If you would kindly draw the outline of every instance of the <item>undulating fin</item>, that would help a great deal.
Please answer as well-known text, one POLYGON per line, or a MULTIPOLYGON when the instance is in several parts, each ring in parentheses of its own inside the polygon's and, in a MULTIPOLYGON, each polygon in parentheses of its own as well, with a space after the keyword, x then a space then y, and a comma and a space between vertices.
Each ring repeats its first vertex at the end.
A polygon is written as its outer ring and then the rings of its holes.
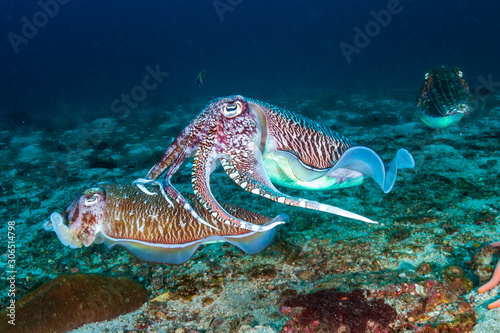
POLYGON ((287 160, 295 177, 301 181, 306 182, 311 182, 321 178, 326 175, 329 171, 329 169, 325 169, 321 170, 309 167, 304 164, 294 155, 292 153, 286 152, 275 151, 275 154, 284 156, 287 160))
MULTIPOLYGON (((225 240, 236 246, 246 253, 252 255, 257 254, 261 252, 269 246, 273 239, 277 228, 274 228, 264 232, 251 232, 247 234, 234 236, 222 236, 225 240)), ((286 214, 280 214, 280 215, 263 225, 269 224, 271 225, 278 221, 283 221, 289 218, 286 214)))
POLYGON ((155 263, 179 265, 189 260, 196 251, 203 240, 193 242, 186 244, 162 244, 148 243, 141 241, 130 239, 117 239, 104 235, 103 236, 104 244, 106 244, 110 249, 117 245, 122 247, 139 259, 145 261, 155 263))
POLYGON ((400 148, 397 152, 396 157, 391 161, 386 170, 386 176, 382 186, 381 187, 386 194, 391 191, 393 187, 396 180, 397 174, 397 169, 411 168, 409 169, 415 168, 415 161, 413 157, 409 151, 404 148, 400 148))
POLYGON ((419 115, 422 122, 429 127, 435 129, 443 129, 452 126, 456 124, 464 117, 464 113, 458 113, 444 116, 440 117, 434 117, 421 112, 418 112, 419 115))
POLYGON ((418 111, 415 105, 410 104, 397 111, 397 117, 399 121, 401 124, 405 124, 411 122, 415 117, 418 111))
POLYGON ((383 190, 386 193, 390 192, 396 179, 398 169, 407 168, 414 168, 415 164, 413 156, 404 148, 399 149, 396 155, 387 168, 386 167, 382 159, 373 149, 362 146, 354 146, 345 151, 332 170, 343 168, 354 170, 372 178, 383 190))
MULTIPOLYGON (((137 258, 147 262, 178 265, 188 261, 194 254, 201 244, 215 242, 222 242, 226 241, 234 245, 250 255, 258 254, 270 245, 277 229, 273 228, 263 232, 250 232, 235 236, 227 235, 223 236, 215 235, 196 241, 183 244, 155 244, 134 240, 124 240, 116 239, 103 235, 104 243, 110 248, 117 245, 121 246, 137 258)), ((288 217, 284 214, 281 215, 270 221, 265 224, 272 224, 277 221, 282 221, 288 217)))

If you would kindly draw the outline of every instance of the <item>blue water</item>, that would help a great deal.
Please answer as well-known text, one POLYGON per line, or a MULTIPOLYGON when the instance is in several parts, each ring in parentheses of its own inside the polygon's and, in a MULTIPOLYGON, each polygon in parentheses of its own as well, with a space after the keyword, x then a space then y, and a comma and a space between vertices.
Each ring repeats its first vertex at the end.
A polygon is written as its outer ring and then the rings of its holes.
MULTIPOLYGON (((485 305, 499 298, 496 292, 477 294, 477 287, 488 280, 499 255, 486 245, 500 239, 500 144, 499 140, 500 112, 500 3, 495 1, 365 0, 337 1, 191 0, 110 0, 13 0, 0 2, 0 235, 6 240, 8 226, 15 225, 16 263, 16 301, 60 274, 78 272, 130 277, 148 288, 152 299, 163 294, 171 298, 161 303, 166 313, 158 317, 155 301, 128 323, 118 324, 125 330, 172 332, 182 326, 207 331, 212 322, 219 322, 218 333, 254 317, 251 326, 263 325, 263 332, 279 332, 290 319, 279 309, 286 298, 332 287, 345 292, 357 287, 395 307, 398 318, 393 327, 405 333, 446 323, 468 322, 475 332, 488 332, 500 322, 498 311, 488 311, 485 305), (285 212, 291 219, 279 227, 270 248, 252 257, 231 245, 213 244, 201 247, 187 263, 179 266, 150 264, 136 259, 118 246, 110 250, 101 244, 74 250, 64 246, 54 233, 42 229, 42 223, 54 212, 62 212, 80 191, 102 181, 130 185, 136 178, 143 178, 172 142, 212 98, 236 94, 260 100, 300 113, 341 133, 355 143, 373 148, 388 163, 400 148, 406 148, 415 156, 416 170, 401 170, 391 193, 386 194, 370 179, 360 186, 334 191, 301 191, 283 188, 285 194, 334 205, 380 222, 373 225, 277 203, 244 191, 219 168, 211 176, 211 188, 216 198, 272 217, 285 212), (482 118, 435 132, 419 122, 398 123, 397 111, 411 108, 428 70, 442 66, 460 67, 475 97, 485 100, 482 118), (460 284, 442 285, 447 267, 464 271, 460 284), (201 86, 196 79, 203 70, 208 78, 201 86)), ((192 160, 187 160, 171 179, 180 191, 192 191, 191 176, 192 160)), ((0 309, 10 303, 7 278, 0 278, 0 309)), ((9 263, 6 241, 0 241, 0 271, 6 272, 9 263)), ((110 321, 92 331, 112 331, 110 321)))
POLYGON ((480 83, 479 76, 500 78, 498 65, 500 42, 499 3, 494 1, 365 1, 265 1, 261 0, 179 1, 79 1, 4 1, 0 6, 0 72, 0 112, 11 116, 0 120, 2 126, 11 128, 22 121, 29 122, 39 118, 89 113, 91 118, 109 114, 113 101, 142 83, 148 65, 170 75, 140 100, 141 106, 176 105, 191 101, 205 102, 214 97, 237 93, 262 99, 275 94, 306 94, 312 92, 354 92, 369 91, 382 97, 390 90, 417 91, 427 70, 441 65, 461 67, 471 87, 480 83), (194 79, 202 68, 207 70, 208 82, 200 88, 194 79), (340 46, 342 42, 356 47, 357 51, 346 56, 340 46), (355 43, 356 27, 372 36, 355 43))

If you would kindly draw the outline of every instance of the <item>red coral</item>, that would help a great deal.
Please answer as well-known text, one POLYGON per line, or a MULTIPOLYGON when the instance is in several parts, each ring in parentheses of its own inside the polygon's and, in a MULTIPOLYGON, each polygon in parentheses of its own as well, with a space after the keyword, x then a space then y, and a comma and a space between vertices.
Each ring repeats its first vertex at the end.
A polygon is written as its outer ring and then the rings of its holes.
POLYGON ((320 332, 331 333, 337 332, 338 329, 343 328, 352 333, 365 333, 369 320, 371 324, 378 323, 372 327, 375 331, 379 331, 395 320, 397 314, 395 310, 380 299, 368 301, 365 296, 363 290, 356 289, 349 293, 343 292, 339 292, 334 289, 328 289, 315 292, 311 294, 300 295, 287 299, 281 308, 281 312, 292 317, 285 325, 281 331, 285 333, 316 333, 320 332))

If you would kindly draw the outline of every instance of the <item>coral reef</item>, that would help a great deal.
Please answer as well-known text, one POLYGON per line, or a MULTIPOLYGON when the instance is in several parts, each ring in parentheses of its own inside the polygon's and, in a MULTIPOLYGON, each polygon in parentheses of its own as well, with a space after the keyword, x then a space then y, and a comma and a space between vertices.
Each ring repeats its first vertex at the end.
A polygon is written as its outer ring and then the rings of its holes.
MULTIPOLYGON (((16 296, 22 297, 59 274, 80 272, 115 276, 128 275, 145 286, 154 298, 138 311, 108 321, 88 324, 76 329, 74 333, 135 331, 140 332, 242 332, 277 333, 292 319, 279 312, 284 301, 295 296, 334 288, 339 291, 366 290, 367 300, 383 299, 385 304, 395 309, 397 317, 389 326, 389 331, 401 333, 426 332, 498 332, 499 310, 487 310, 487 305, 499 298, 497 287, 485 293, 477 293, 477 288, 490 279, 500 255, 498 249, 486 245, 500 239, 500 148, 498 138, 500 123, 500 96, 494 95, 487 101, 484 116, 475 123, 438 132, 429 130, 419 123, 398 124, 394 113, 415 96, 411 93, 387 93, 385 101, 378 95, 319 94, 312 96, 271 96, 267 99, 290 107, 380 152, 389 159, 397 147, 406 146, 416 158, 417 170, 402 172, 392 192, 384 196, 372 181, 367 181, 360 187, 336 191, 286 191, 291 195, 304 197, 368 215, 381 224, 368 226, 327 215, 257 199, 239 188, 222 170, 215 170, 211 176, 215 198, 270 216, 282 212, 290 215, 290 222, 281 227, 272 245, 257 256, 250 256, 229 244, 208 244, 201 246, 191 260, 179 266, 149 264, 133 258, 123 249, 108 250, 103 244, 75 251, 62 246, 55 235, 41 230, 41 223, 55 210, 63 210, 74 194, 86 187, 101 181, 127 183, 146 174, 152 164, 159 159, 168 145, 205 105, 206 100, 163 109, 145 109, 117 122, 103 120, 84 124, 76 118, 65 118, 53 124, 54 131, 26 131, 26 127, 0 132, 0 156, 5 163, 0 165, 4 177, 0 185, 0 210, 3 221, 16 221, 16 296), (100 161, 111 159, 119 167, 98 162, 90 167, 93 157, 100 161)), ((191 191, 191 167, 188 163, 180 168, 172 180, 181 191, 191 191)), ((8 253, 6 244, 0 242, 0 270, 7 271, 8 253)), ((8 305, 7 292, 0 296, 1 309, 8 305)), ((8 290, 8 280, 0 278, 0 289, 8 290)), ((7 235, 6 222, 0 225, 0 233, 7 235)))

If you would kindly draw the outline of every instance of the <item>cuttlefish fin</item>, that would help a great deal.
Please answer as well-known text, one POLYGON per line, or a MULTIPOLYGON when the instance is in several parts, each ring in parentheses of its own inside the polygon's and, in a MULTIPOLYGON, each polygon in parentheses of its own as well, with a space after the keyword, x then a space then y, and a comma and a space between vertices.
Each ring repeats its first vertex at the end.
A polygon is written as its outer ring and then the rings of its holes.
POLYGON ((362 146, 354 146, 345 151, 332 169, 332 171, 341 168, 352 169, 372 178, 383 190, 386 193, 390 192, 396 179, 398 169, 415 167, 415 162, 413 157, 409 151, 403 148, 399 149, 395 157, 387 167, 385 165, 382 159, 375 151, 370 148, 362 146))
POLYGON ((184 244, 152 244, 137 240, 117 239, 104 235, 103 236, 104 243, 110 248, 111 248, 117 245, 121 246, 133 255, 141 260, 154 263, 171 264, 178 265, 183 263, 190 259, 204 240, 200 240, 184 244))
POLYGON ((246 149, 234 157, 222 158, 221 163, 228 176, 245 190, 280 203, 325 212, 358 220, 369 223, 378 223, 362 216, 345 210, 340 208, 301 198, 296 198, 282 193, 276 189, 270 180, 263 166, 262 155, 258 148, 254 144, 250 144, 246 149))
POLYGON ((276 231, 275 226, 277 225, 276 222, 282 222, 289 217, 285 214, 279 214, 277 217, 264 224, 264 226, 271 225, 273 226, 272 229, 262 232, 252 232, 236 236, 222 236, 223 239, 232 244, 236 246, 246 253, 252 255, 259 253, 269 246, 273 239, 276 231))
POLYGON ((234 236, 228 235, 218 236, 212 236, 199 240, 183 244, 158 244, 130 239, 118 239, 102 234, 102 238, 107 247, 121 246, 133 255, 141 260, 154 263, 179 265, 184 263, 191 258, 202 243, 222 242, 225 241, 235 245, 246 253, 252 255, 259 253, 269 246, 273 239, 276 231, 275 227, 289 217, 285 214, 281 214, 263 225, 271 228, 263 232, 250 232, 234 236))
POLYGON ((399 121, 401 124, 405 124, 410 122, 414 119, 417 112, 415 105, 410 104, 401 109, 397 111, 397 117, 399 121))

